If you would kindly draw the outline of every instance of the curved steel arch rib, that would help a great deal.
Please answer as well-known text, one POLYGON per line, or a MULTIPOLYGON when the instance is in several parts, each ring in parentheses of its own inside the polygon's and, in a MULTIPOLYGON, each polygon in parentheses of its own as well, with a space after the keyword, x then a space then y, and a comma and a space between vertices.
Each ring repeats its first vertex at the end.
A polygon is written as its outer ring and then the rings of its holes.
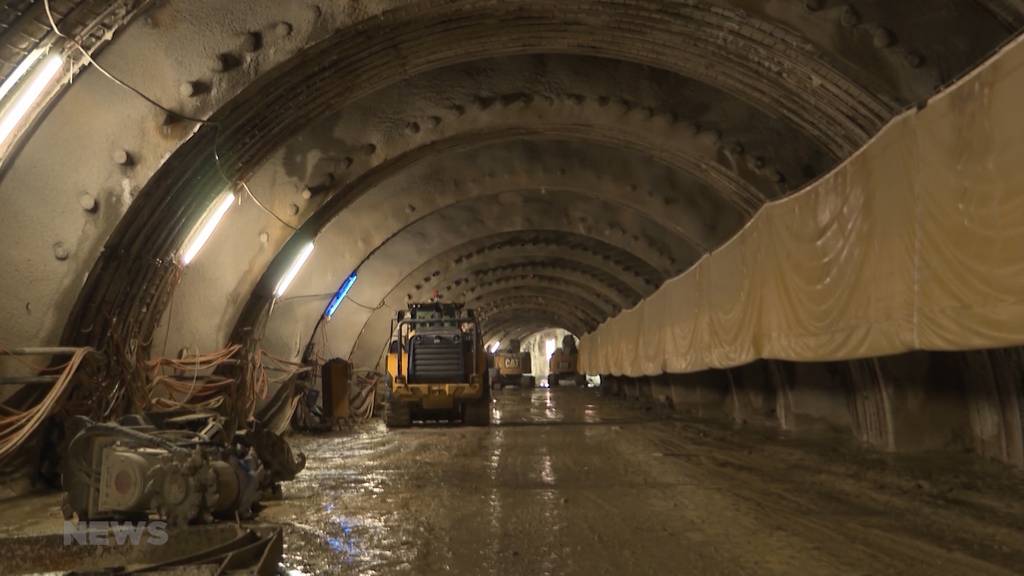
POLYGON ((520 307, 508 308, 502 316, 495 317, 490 320, 490 324, 483 326, 485 341, 493 339, 494 335, 504 330, 515 330, 519 326, 525 326, 529 323, 546 328, 562 328, 574 334, 585 334, 584 326, 571 318, 565 316, 558 312, 530 307, 520 307))
POLYGON ((598 310, 575 298, 572 293, 556 290, 545 290, 533 289, 498 293, 486 298, 472 301, 476 310, 485 323, 489 317, 500 313, 509 308, 523 304, 528 304, 546 308, 552 311, 560 311, 566 316, 572 316, 580 320, 589 330, 594 328, 607 318, 598 310))
POLYGON ((615 303, 602 297, 600 293, 594 290, 590 286, 570 281, 554 276, 519 276, 502 279, 498 282, 481 283, 477 289, 462 297, 456 294, 451 297, 451 301, 464 301, 471 305, 476 302, 480 302, 493 295, 511 291, 554 290, 562 294, 569 295, 579 299, 581 303, 594 311, 596 317, 607 318, 616 314, 620 309, 615 303))
MULTIPOLYGON (((423 301, 432 297, 436 288, 456 284, 466 294, 488 275, 476 276, 471 272, 482 267, 486 271, 491 264, 508 262, 514 267, 521 262, 530 262, 539 256, 556 264, 600 271, 600 278, 608 283, 605 291, 621 290, 631 277, 636 278, 635 288, 622 295, 630 298, 652 292, 666 278, 653 269, 644 270, 644 263, 634 255, 602 240, 566 230, 561 232, 549 230, 520 230, 485 235, 452 248, 425 261, 401 281, 383 289, 384 308, 368 314, 343 306, 339 315, 350 309, 355 313, 340 324, 336 321, 330 326, 332 343, 342 347, 334 353, 343 352, 352 339, 350 356, 359 365, 376 362, 376 354, 394 310, 404 308, 408 301, 423 301), (351 327, 352 323, 361 323, 359 328, 351 327)), ((595 310, 587 324, 603 321, 608 316, 595 310)), ((573 327, 579 334, 584 324, 574 319, 573 327)))
POLYGON ((557 311, 553 311, 546 308, 523 304, 507 308, 500 315, 492 316, 484 326, 484 335, 489 338, 494 333, 500 330, 523 323, 531 319, 539 320, 550 327, 560 327, 574 334, 585 334, 587 330, 585 325, 576 320, 557 311))
POLYGON ((529 337, 540 332, 551 329, 560 329, 572 333, 564 327, 553 323, 550 318, 543 318, 527 314, 524 318, 514 321, 508 321, 501 327, 493 328, 486 333, 484 342, 490 342, 495 340, 506 341, 510 338, 514 338, 523 341, 529 337))
POLYGON ((129 330, 144 338, 152 332, 154 302, 153 287, 165 283, 170 271, 157 263, 173 252, 221 187, 222 174, 244 178, 298 128, 375 91, 424 71, 478 59, 521 54, 572 53, 638 62, 700 79, 776 113, 842 156, 867 139, 896 108, 887 98, 878 98, 825 63, 819 52, 783 27, 767 22, 753 22, 742 12, 683 5, 668 8, 632 3, 579 2, 573 20, 566 20, 563 8, 542 1, 515 0, 498 4, 463 0, 436 5, 399 8, 341 31, 255 83, 213 116, 216 124, 202 128, 157 173, 131 210, 135 213, 120 224, 81 293, 64 338, 75 343, 97 339, 81 330, 93 325, 105 334, 115 313, 108 308, 116 301, 135 309, 129 330), (778 69, 814 71, 808 76, 780 76, 778 69), (757 60, 746 58, 752 51, 761 54, 757 60), (716 62, 715 73, 709 73, 708 62, 716 62), (221 162, 213 159, 215 142, 221 162))
MULTIPOLYGON (((506 282, 535 277, 557 282, 564 282, 569 286, 585 287, 594 299, 607 303, 617 310, 630 307, 640 299, 640 292, 631 292, 625 284, 597 269, 587 267, 581 263, 564 260, 523 258, 512 263, 500 262, 496 265, 484 267, 468 272, 471 281, 461 281, 458 287, 454 286, 446 292, 456 301, 464 299, 477 291, 506 282)), ((468 273, 461 272, 455 273, 461 278, 468 273)))

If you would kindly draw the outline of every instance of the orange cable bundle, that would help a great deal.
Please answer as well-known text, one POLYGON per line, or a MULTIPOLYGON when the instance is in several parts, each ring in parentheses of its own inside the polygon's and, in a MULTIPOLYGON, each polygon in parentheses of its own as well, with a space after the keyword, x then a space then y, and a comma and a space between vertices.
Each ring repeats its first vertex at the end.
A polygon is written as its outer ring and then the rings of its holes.
POLYGON ((36 405, 26 411, 20 412, 8 408, 4 409, 5 416, 0 417, 0 460, 7 458, 25 442, 39 426, 56 408, 61 403, 69 388, 70 384, 82 361, 93 350, 89 348, 80 348, 74 352, 71 358, 64 366, 63 370, 44 398, 36 405))

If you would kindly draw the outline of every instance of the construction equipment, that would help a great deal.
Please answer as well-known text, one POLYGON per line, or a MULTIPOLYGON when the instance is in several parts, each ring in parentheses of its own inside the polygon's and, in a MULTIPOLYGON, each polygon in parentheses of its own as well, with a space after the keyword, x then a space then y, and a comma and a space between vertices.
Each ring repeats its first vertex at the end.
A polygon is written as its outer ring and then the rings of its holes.
POLYGON ((493 353, 493 367, 490 374, 492 387, 498 389, 509 386, 535 387, 537 378, 531 375, 532 369, 532 361, 530 353, 521 351, 521 342, 517 339, 510 339, 505 348, 493 353))
POLYGON ((561 347, 555 350, 549 361, 549 368, 548 385, 552 387, 560 385, 562 381, 570 380, 578 386, 586 386, 586 376, 578 373, 578 352, 575 337, 567 333, 563 338, 561 347))
POLYGON ((410 426, 413 420, 445 420, 475 426, 485 426, 490 424, 490 387, 485 353, 475 313, 461 304, 445 303, 410 304, 409 310, 398 313, 392 327, 392 340, 388 348, 387 369, 390 379, 390 394, 385 411, 385 422, 390 428, 410 426))
POLYGON ((231 435, 224 429, 222 417, 214 414, 186 414, 172 417, 133 415, 114 423, 96 423, 84 417, 77 417, 72 424, 81 429, 70 442, 62 476, 65 493, 63 508, 66 519, 77 516, 80 521, 146 519, 153 513, 176 526, 221 519, 249 518, 254 514, 261 495, 280 481, 293 479, 305 464, 304 455, 295 456, 281 436, 257 426, 231 435))
POLYGON ((347 419, 350 415, 350 391, 352 372, 351 364, 342 359, 332 359, 323 365, 321 373, 323 401, 323 416, 330 424, 336 424, 338 420, 347 419))

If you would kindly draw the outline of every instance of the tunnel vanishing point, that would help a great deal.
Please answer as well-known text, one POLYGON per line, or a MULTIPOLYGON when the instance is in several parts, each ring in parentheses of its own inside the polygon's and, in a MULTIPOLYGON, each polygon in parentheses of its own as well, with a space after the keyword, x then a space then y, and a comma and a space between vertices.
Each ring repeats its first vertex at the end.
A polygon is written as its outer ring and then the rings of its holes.
POLYGON ((558 328, 579 339, 579 372, 600 378, 602 394, 646 401, 682 417, 761 427, 797 437, 845 439, 898 459, 922 453, 966 453, 1018 473, 1024 465, 1024 168, 1024 0, 6 0, 0 11, 0 499, 59 485, 67 445, 81 416, 100 423, 155 410, 196 408, 195 387, 157 372, 204 368, 202 404, 236 427, 259 417, 281 386, 261 370, 270 363, 302 371, 340 357, 357 373, 383 373, 397 312, 424 301, 461 303, 476 313, 483 343, 509 342, 558 328))

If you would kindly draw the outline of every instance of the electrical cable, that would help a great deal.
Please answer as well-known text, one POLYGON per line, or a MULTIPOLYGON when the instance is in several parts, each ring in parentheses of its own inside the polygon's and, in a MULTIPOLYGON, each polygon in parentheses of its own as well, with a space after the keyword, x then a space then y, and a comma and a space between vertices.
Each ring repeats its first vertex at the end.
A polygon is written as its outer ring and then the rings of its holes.
POLYGON ((317 358, 320 364, 321 363, 325 362, 327 357, 331 354, 331 349, 326 329, 326 326, 321 321, 318 326, 322 343, 322 349, 324 353, 323 355, 317 354, 317 358))
MULTIPOLYGON (((170 117, 178 118, 196 123, 202 126, 210 126, 213 130, 213 149, 214 163, 220 176, 231 186, 241 186, 245 193, 261 210, 292 231, 299 231, 298 227, 294 226, 265 205, 253 192, 245 180, 229 177, 224 168, 219 149, 219 144, 221 133, 221 124, 212 120, 197 118, 171 109, 113 74, 100 65, 79 42, 61 31, 54 17, 49 0, 44 0, 44 9, 51 28, 55 35, 65 40, 80 52, 87 63, 96 68, 100 73, 111 81, 134 94, 170 117)), ((215 368, 237 352, 239 348, 228 349, 222 353, 208 356, 195 355, 195 366, 183 367, 179 361, 157 361, 148 364, 153 376, 150 386, 155 389, 155 384, 162 381, 169 385, 174 379, 156 374, 166 363, 178 369, 191 369, 193 378, 183 403, 167 400, 165 404, 184 404, 197 395, 196 389, 200 370, 215 368)), ((258 353, 256 358, 250 357, 250 373, 260 373, 255 387, 257 395, 266 396, 268 385, 268 379, 258 353)), ((77 368, 78 361, 73 360, 63 365, 51 368, 49 370, 72 369, 77 368)), ((227 385, 231 380, 204 383, 203 388, 227 385)), ((165 356, 170 329, 170 317, 164 343, 165 356)), ((352 302, 366 309, 376 310, 357 302, 352 302)), ((301 370, 295 369, 286 379, 293 376, 301 370)), ((208 404, 213 400, 207 400, 200 404, 208 404)), ((169 305, 173 311, 173 298, 169 305)))
POLYGON ((58 36, 65 39, 81 52, 85 59, 106 77, 120 86, 132 92, 152 105, 160 109, 169 114, 197 123, 207 125, 212 125, 217 123, 206 120, 191 117, 169 109, 134 87, 119 79, 109 72, 93 59, 89 53, 78 41, 63 33, 58 27, 52 13, 50 6, 50 0, 44 0, 44 8, 52 30, 58 36))
POLYGON ((78 41, 62 32, 57 25, 50 7, 50 0, 44 0, 44 7, 52 31, 58 36, 64 39, 81 52, 87 62, 96 68, 99 72, 118 85, 130 91, 150 104, 171 116, 197 123, 201 125, 212 126, 214 130, 214 157, 218 172, 225 181, 232 185, 240 184, 248 196, 259 208, 285 226, 294 231, 299 230, 264 205, 252 192, 245 181, 237 181, 227 176, 222 166, 218 148, 221 125, 215 121, 193 117, 183 113, 172 110, 133 86, 121 80, 101 66, 78 41))
POLYGON ((397 325, 386 340, 384 345, 380 353, 377 358, 375 366, 375 370, 379 368, 386 355, 391 344, 394 339, 400 334, 401 328, 397 325))
POLYGON ((195 391, 199 373, 199 360, 197 356, 196 361, 196 366, 195 370, 193 374, 192 384, 187 395, 183 400, 183 402, 188 402, 192 397, 195 391))
POLYGON ((329 293, 308 294, 289 296, 276 299, 279 302, 287 302, 295 300, 326 298, 331 297, 337 294, 337 291, 329 293))
POLYGON ((167 323, 165 331, 165 335, 162 352, 162 356, 167 357, 167 347, 169 343, 169 339, 171 328, 173 321, 173 306, 177 292, 176 287, 179 280, 180 282, 181 267, 176 268, 178 277, 174 280, 174 287, 171 288, 171 296, 168 304, 167 317, 167 323))
POLYGON ((74 353, 61 374, 42 400, 30 409, 14 414, 0 416, 0 462, 24 444, 46 418, 50 416, 67 392, 80 364, 92 350, 91 348, 79 348, 74 353))
POLYGON ((386 301, 381 301, 380 304, 375 307, 368 306, 361 303, 346 295, 345 300, 349 301, 359 307, 369 311, 373 312, 383 309, 381 308, 389 307, 386 301))
MULTIPOLYGON (((264 205, 252 192, 245 181, 239 181, 249 198, 262 210, 277 220, 279 223, 293 231, 298 231, 299 228, 289 223, 264 205)), ((217 149, 217 144, 219 133, 219 129, 215 132, 214 139, 214 152, 216 164, 221 172, 221 176, 230 182, 230 181, 224 173, 221 167, 219 156, 217 149)))
POLYGON ((325 360, 329 357, 333 355, 331 346, 329 340, 326 325, 322 325, 321 332, 324 344, 324 349, 325 355, 323 359, 325 360))
POLYGON ((200 383, 200 372, 210 369, 214 370, 228 360, 241 348, 236 345, 212 354, 203 355, 199 354, 178 360, 166 358, 160 358, 143 363, 143 367, 148 370, 148 396, 152 406, 164 405, 156 396, 159 385, 172 392, 183 394, 184 398, 179 402, 169 399, 168 401, 177 402, 179 406, 186 405, 200 407, 210 401, 210 396, 217 394, 217 392, 235 381, 230 378, 202 375, 203 382, 200 383), (185 379, 178 375, 166 375, 159 373, 165 365, 186 373, 185 379), (192 373, 190 380, 187 375, 188 371, 192 373))
MULTIPOLYGON (((68 362, 55 366, 48 367, 37 364, 24 359, 17 355, 13 355, 5 354, 5 357, 8 357, 15 362, 17 362, 28 368, 40 373, 53 372, 63 370, 68 364, 68 362)), ((0 346, 0 353, 9 353, 10 349, 0 346)))
MULTIPOLYGON (((277 301, 282 303, 297 300, 324 298, 332 297, 337 295, 337 291, 329 293, 324 293, 297 295, 277 299, 277 301)), ((380 310, 386 307, 390 308, 386 301, 382 301, 376 306, 365 305, 357 301, 350 296, 346 295, 345 300, 350 302, 359 307, 372 312, 380 310)))

